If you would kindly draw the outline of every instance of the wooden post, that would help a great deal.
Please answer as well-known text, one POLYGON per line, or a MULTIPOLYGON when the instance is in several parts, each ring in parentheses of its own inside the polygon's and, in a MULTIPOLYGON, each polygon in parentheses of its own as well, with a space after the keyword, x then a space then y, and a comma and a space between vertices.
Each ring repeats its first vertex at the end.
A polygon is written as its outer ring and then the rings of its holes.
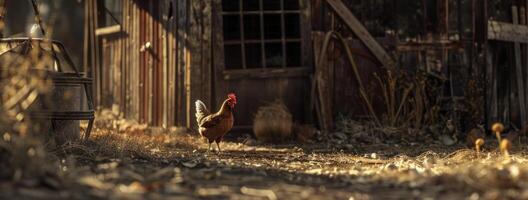
MULTIPOLYGON (((520 43, 516 42, 514 42, 514 49, 515 63, 516 73, 515 77, 517 86, 517 94, 519 103, 520 115, 521 123, 523 129, 526 121, 526 112, 524 83, 522 74, 523 74, 522 66, 521 53, 521 47, 520 43)), ((512 10, 513 24, 518 24, 519 22, 518 15, 518 11, 516 6, 512 6, 512 10)))
POLYGON ((208 108, 212 108, 211 95, 211 56, 211 10, 212 0, 208 0, 204 1, 192 1, 191 5, 190 22, 190 44, 191 52, 190 56, 191 60, 186 63, 192 64, 187 74, 190 74, 188 82, 190 90, 188 94, 187 111, 187 127, 189 128, 194 127, 195 123, 194 114, 194 101, 200 99, 205 103, 208 108))
POLYGON ((188 27, 189 23, 190 1, 188 0, 181 0, 177 2, 177 11, 178 15, 177 20, 177 32, 176 30, 177 37, 176 39, 178 43, 177 50, 178 48, 178 57, 177 55, 178 62, 178 72, 177 70, 178 84, 177 91, 178 95, 177 110, 178 108, 177 125, 179 126, 183 126, 187 125, 187 115, 188 95, 188 81, 187 77, 188 73, 188 68, 190 68, 189 51, 189 46, 188 35, 189 31, 188 27))

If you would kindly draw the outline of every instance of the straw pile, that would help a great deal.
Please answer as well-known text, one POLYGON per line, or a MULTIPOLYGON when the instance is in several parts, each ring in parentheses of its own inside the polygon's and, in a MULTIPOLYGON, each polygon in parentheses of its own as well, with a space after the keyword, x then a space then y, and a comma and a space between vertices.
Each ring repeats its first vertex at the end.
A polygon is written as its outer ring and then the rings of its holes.
POLYGON ((282 101, 276 101, 268 105, 259 108, 256 115, 254 119, 253 129, 254 133, 258 140, 265 142, 281 142, 292 137, 292 116, 288 109, 282 101))

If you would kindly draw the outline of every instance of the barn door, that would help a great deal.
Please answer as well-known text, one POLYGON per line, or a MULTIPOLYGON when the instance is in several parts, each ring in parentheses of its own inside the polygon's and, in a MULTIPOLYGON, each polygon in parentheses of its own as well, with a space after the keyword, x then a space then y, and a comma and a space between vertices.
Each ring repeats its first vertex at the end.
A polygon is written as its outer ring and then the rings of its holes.
POLYGON ((228 92, 236 92, 238 99, 238 103, 235 109, 235 129, 250 129, 253 118, 259 107, 277 100, 283 101, 292 113, 295 121, 304 121, 309 97, 309 76, 312 72, 311 61, 310 42, 309 1, 293 0, 261 0, 249 1, 227 0, 216 0, 213 6, 213 46, 214 88, 214 109, 218 108, 228 92))

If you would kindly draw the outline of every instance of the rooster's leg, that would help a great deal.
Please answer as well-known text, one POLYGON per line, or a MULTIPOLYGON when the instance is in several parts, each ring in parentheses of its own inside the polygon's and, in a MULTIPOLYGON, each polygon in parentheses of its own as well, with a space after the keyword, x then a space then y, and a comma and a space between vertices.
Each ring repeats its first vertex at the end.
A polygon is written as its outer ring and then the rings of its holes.
POLYGON ((222 151, 221 150, 219 145, 220 141, 216 141, 217 147, 218 148, 218 152, 222 151))
POLYGON ((222 137, 218 138, 215 140, 215 141, 217 145, 218 151, 219 153, 221 151, 220 146, 221 145, 219 145, 222 139, 222 137))
POLYGON ((211 147, 212 141, 208 141, 209 146, 208 147, 208 151, 206 152, 210 152, 211 151, 211 147))

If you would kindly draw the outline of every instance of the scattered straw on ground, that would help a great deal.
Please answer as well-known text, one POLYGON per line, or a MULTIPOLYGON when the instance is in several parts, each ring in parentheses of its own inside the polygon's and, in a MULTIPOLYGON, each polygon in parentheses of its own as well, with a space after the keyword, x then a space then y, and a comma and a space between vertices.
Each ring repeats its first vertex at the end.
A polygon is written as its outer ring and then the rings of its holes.
POLYGON ((505 158, 492 146, 485 147, 479 158, 474 151, 461 146, 449 147, 438 145, 353 145, 353 149, 329 147, 332 143, 319 142, 309 145, 248 145, 237 142, 225 142, 222 154, 206 153, 206 144, 197 135, 165 130, 138 129, 131 131, 108 128, 96 128, 87 145, 69 145, 51 152, 59 161, 60 173, 33 179, 5 180, 0 181, 0 198, 69 199, 94 199, 149 198, 162 199, 177 198, 280 199, 347 199, 352 197, 356 199, 419 198, 485 199, 528 198, 528 158, 524 149, 514 148, 510 158, 505 158))

